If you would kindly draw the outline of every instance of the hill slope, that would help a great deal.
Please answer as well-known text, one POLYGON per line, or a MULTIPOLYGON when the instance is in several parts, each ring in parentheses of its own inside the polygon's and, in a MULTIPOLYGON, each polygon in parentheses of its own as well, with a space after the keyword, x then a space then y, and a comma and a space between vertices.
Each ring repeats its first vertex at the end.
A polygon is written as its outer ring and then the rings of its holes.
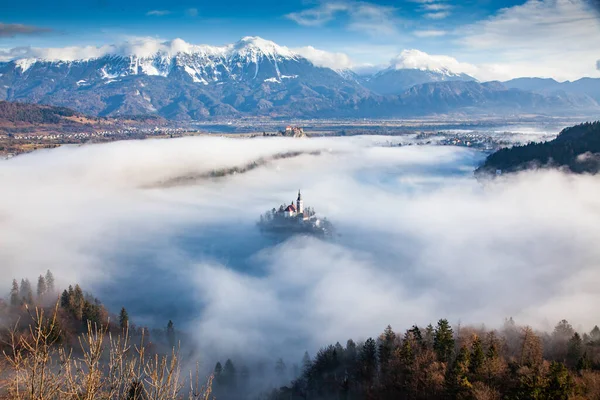
POLYGON ((546 167, 562 167, 576 173, 597 173, 600 169, 600 121, 592 123, 586 123, 564 129, 555 140, 543 143, 533 143, 526 145, 502 149, 490 155, 476 173, 492 173, 499 169, 503 172, 513 172, 529 168, 546 167))

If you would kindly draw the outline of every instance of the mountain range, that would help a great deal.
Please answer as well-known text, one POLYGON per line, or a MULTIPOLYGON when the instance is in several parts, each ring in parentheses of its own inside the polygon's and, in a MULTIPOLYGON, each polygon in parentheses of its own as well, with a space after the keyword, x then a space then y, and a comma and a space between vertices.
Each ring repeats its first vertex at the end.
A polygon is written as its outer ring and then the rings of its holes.
POLYGON ((455 113, 474 114, 557 113, 564 114, 600 111, 600 90, 588 93, 590 85, 560 86, 555 90, 537 81, 479 82, 471 76, 446 69, 408 68, 391 67, 370 76, 360 76, 348 70, 341 71, 319 66, 287 48, 257 37, 246 37, 234 44, 219 47, 190 45, 177 38, 152 51, 141 54, 120 52, 101 54, 79 59, 23 58, 0 63, 0 100, 36 103, 65 106, 87 114, 101 116, 136 115, 157 115, 174 120, 199 120, 224 117, 259 116, 270 117, 335 118, 352 117, 400 117, 455 113))

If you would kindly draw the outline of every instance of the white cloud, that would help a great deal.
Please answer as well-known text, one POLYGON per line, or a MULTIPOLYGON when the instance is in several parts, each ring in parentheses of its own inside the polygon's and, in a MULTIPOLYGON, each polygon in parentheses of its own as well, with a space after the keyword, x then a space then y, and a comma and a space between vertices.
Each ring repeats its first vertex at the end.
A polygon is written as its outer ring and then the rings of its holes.
POLYGON ((590 3, 583 0, 529 0, 524 4, 500 10, 497 14, 487 19, 459 29, 455 32, 461 37, 457 42, 470 52, 471 57, 479 59, 487 64, 489 69, 505 71, 512 77, 523 76, 545 76, 560 79, 576 79, 582 76, 597 74, 594 67, 600 48, 600 21, 591 8, 590 3))
POLYGON ((444 36, 448 34, 448 32, 444 30, 417 30, 413 32, 413 35, 423 38, 440 37, 444 36))
POLYGON ((163 16, 171 14, 171 11, 167 10, 151 10, 146 13, 147 16, 163 16))
POLYGON ((346 1, 344 2, 324 2, 314 7, 297 12, 287 14, 286 17, 303 26, 321 26, 331 21, 340 16, 344 16, 348 18, 347 29, 363 32, 374 35, 381 34, 392 35, 397 33, 399 21, 395 15, 396 9, 392 7, 379 5, 372 3, 357 1, 346 1))
POLYGON ((294 52, 308 59, 317 66, 330 68, 338 70, 347 69, 351 68, 353 64, 350 58, 347 54, 339 52, 330 52, 318 49, 311 46, 307 46, 303 47, 290 49, 294 52))
POLYGON ((134 55, 140 57, 150 57, 157 53, 174 54, 181 52, 190 52, 201 49, 206 52, 216 52, 223 51, 224 47, 216 47, 204 45, 192 45, 179 38, 168 41, 163 39, 148 37, 130 37, 126 40, 117 44, 111 44, 99 46, 76 46, 56 48, 20 47, 4 50, 0 50, 0 61, 8 61, 17 59, 32 58, 41 59, 51 61, 60 61, 87 60, 102 57, 106 55, 116 55, 127 56, 134 55))
POLYGON ((439 12, 426 13, 425 16, 426 18, 433 19, 443 19, 449 16, 450 14, 450 12, 446 11, 437 11, 439 12))
POLYGON ((188 8, 186 11, 186 15, 192 17, 197 17, 198 15, 198 9, 196 8, 188 8))
POLYGON ((415 49, 403 50, 400 54, 391 60, 391 65, 397 69, 411 69, 434 70, 448 70, 457 73, 465 73, 471 75, 477 75, 478 67, 472 64, 460 62, 456 59, 452 57, 443 55, 431 55, 415 49))

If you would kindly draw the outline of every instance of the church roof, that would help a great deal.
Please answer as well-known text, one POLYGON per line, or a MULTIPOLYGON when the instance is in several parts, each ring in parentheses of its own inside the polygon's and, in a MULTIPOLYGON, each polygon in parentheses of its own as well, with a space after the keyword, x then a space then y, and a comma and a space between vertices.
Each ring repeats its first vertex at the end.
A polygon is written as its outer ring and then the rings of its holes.
POLYGON ((291 211, 295 212, 297 211, 295 205, 291 204, 285 209, 286 212, 290 212, 291 211))

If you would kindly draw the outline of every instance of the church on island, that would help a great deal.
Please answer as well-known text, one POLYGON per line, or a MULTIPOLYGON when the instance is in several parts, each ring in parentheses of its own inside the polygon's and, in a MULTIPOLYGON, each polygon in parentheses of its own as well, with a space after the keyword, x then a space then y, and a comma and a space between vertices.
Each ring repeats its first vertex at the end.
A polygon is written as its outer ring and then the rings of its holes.
POLYGON ((309 207, 305 207, 300 190, 299 189, 296 202, 292 201, 289 205, 283 204, 278 209, 274 208, 260 217, 259 225, 262 230, 271 232, 288 233, 301 233, 318 234, 322 235, 331 233, 331 227, 329 222, 325 219, 322 220, 316 217, 315 211, 309 207))

